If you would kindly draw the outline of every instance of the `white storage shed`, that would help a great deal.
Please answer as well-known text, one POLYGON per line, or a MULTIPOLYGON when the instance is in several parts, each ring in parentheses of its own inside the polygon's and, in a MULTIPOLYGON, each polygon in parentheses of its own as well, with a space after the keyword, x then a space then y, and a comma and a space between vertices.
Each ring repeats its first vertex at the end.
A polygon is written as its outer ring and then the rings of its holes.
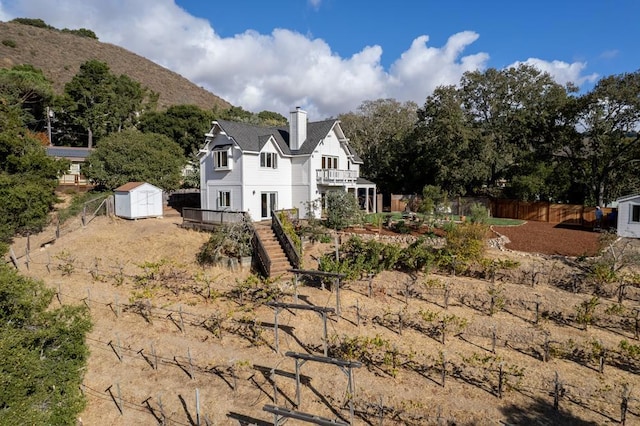
POLYGON ((142 182, 130 182, 115 189, 114 193, 115 203, 115 216, 132 219, 155 217, 163 217, 163 193, 162 189, 148 183, 142 182))
POLYGON ((618 206, 617 231, 618 236, 634 238, 640 238, 640 194, 628 196, 617 199, 618 206))

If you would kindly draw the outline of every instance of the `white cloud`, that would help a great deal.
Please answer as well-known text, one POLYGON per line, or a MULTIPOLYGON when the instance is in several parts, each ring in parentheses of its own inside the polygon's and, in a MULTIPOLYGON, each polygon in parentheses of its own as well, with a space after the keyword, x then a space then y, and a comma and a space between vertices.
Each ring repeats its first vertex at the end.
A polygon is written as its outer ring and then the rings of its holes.
POLYGON ((308 4, 313 8, 316 10, 318 10, 319 9, 322 2, 322 0, 308 0, 308 4))
MULTIPOLYGON (((463 72, 486 68, 489 58, 487 53, 463 54, 478 38, 478 33, 467 31, 452 35, 442 47, 428 46, 429 37, 425 35, 416 38, 411 45, 392 65, 388 71, 381 65, 382 47, 377 45, 367 46, 349 57, 340 57, 324 40, 285 29, 275 29, 268 35, 249 30, 231 37, 220 37, 208 21, 191 15, 176 5, 173 0, 58 0, 55 8, 50 6, 50 0, 0 0, 0 16, 38 17, 58 28, 87 28, 93 30, 102 41, 119 45, 175 71, 233 104, 254 112, 265 110, 276 111, 286 116, 291 108, 298 106, 305 108, 312 119, 320 119, 354 110, 365 100, 381 98, 395 98, 402 101, 411 100, 421 104, 438 85, 458 83, 463 72)), ((585 63, 546 62, 535 58, 525 61, 547 71, 561 82, 572 81, 578 83, 595 79, 595 75, 581 76, 585 63)), ((310 6, 318 8, 322 0, 308 0, 310 6)))
POLYGON ((402 101, 411 100, 421 104, 436 87, 443 85, 457 84, 464 72, 484 69, 489 58, 489 54, 483 53, 460 57, 465 48, 477 40, 478 34, 470 31, 466 31, 455 34, 448 39, 443 48, 427 47, 429 37, 424 35, 415 39, 409 49, 391 66, 390 74, 390 96, 402 101))
POLYGON ((4 10, 3 3, 4 2, 0 1, 0 21, 6 21, 10 20, 8 13, 7 14, 4 10))
POLYGON ((580 86, 586 83, 593 83, 599 78, 598 74, 594 73, 587 75, 582 75, 583 70, 586 68, 587 64, 583 62, 575 62, 570 64, 565 62, 556 60, 552 61, 547 61, 536 58, 530 58, 523 62, 517 61, 508 67, 517 67, 522 64, 529 65, 534 67, 541 71, 546 72, 551 75, 556 82, 563 85, 570 83, 580 86))

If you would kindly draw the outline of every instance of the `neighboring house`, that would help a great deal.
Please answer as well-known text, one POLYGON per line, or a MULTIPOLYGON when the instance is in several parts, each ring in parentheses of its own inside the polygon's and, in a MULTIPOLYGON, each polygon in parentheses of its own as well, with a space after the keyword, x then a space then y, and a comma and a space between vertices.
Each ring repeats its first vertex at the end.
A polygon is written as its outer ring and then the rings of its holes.
POLYGON ((143 182, 130 182, 119 187, 114 190, 115 206, 115 214, 120 217, 132 219, 155 217, 163 217, 163 190, 151 184, 143 182))
POLYGON ((58 178, 61 185, 88 185, 89 183, 82 173, 82 168, 93 148, 81 147, 72 147, 54 146, 50 145, 46 147, 46 152, 48 156, 61 159, 63 158, 70 161, 70 168, 63 175, 58 178))
POLYGON ((247 212, 255 222, 270 218, 272 210, 298 208, 302 217, 306 216, 309 201, 321 200, 330 191, 348 191, 357 198, 362 209, 368 212, 376 212, 376 184, 360 177, 359 172, 362 161, 350 146, 338 120, 333 119, 319 122, 307 122, 307 113, 299 108, 291 113, 288 128, 266 127, 231 121, 213 121, 211 130, 206 135, 204 148, 200 150, 201 208, 207 210, 230 210, 247 212))
POLYGON ((640 238, 640 194, 628 196, 617 199, 618 208, 617 219, 617 234, 622 237, 640 238))

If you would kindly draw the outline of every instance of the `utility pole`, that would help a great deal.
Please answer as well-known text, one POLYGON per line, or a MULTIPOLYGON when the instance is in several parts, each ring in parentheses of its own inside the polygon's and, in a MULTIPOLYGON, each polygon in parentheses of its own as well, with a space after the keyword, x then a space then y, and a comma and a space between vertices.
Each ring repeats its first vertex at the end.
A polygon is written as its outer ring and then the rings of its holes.
POLYGON ((46 107, 47 125, 47 133, 48 137, 49 145, 52 145, 52 135, 51 120, 54 114, 52 110, 51 110, 49 106, 46 107))

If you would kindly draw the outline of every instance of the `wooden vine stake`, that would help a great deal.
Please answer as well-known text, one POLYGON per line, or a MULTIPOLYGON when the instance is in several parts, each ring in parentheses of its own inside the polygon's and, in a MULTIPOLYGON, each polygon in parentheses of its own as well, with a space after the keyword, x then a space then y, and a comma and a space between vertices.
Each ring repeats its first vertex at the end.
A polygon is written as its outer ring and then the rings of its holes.
POLYGON ((620 409, 621 409, 620 420, 620 425, 625 426, 626 422, 626 416, 628 408, 628 403, 630 395, 630 390, 627 384, 624 384, 623 387, 622 397, 620 409))
POLYGON ((543 346, 543 362, 548 362, 550 358, 550 347, 549 334, 545 332, 545 340, 543 346))
POLYGON ((442 367, 441 376, 441 382, 443 389, 445 386, 446 370, 447 366, 446 355, 444 351, 442 351, 441 354, 442 367))
POLYGON ((497 394, 498 392, 498 398, 502 399, 503 384, 504 378, 503 363, 499 363, 498 378, 498 389, 497 394))
POLYGON ((448 311, 449 303, 450 291, 449 282, 447 282, 449 281, 445 282, 444 293, 444 309, 448 311))
POLYGON ((496 327, 497 326, 493 325, 492 330, 492 349, 491 351, 494 355, 496 352, 496 348, 497 332, 496 327))
POLYGON ((562 384, 559 378, 558 372, 556 370, 555 374, 554 385, 554 401, 553 406, 555 411, 559 410, 559 400, 561 395, 562 389, 562 384))
POLYGON ((368 281, 368 296, 369 298, 373 297, 373 279, 374 275, 373 273, 369 273, 368 276, 369 280, 368 281))

